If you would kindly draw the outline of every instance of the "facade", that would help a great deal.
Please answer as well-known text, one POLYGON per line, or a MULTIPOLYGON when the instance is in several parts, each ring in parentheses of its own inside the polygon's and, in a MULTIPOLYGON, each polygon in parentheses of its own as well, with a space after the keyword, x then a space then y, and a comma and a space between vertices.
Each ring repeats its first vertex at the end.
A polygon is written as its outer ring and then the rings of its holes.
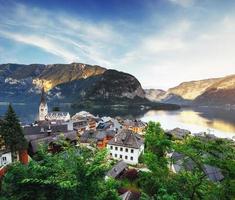
POLYGON ((130 130, 122 130, 121 132, 116 135, 115 136, 112 140, 109 141, 107 147, 110 153, 110 157, 111 156, 115 159, 120 160, 124 160, 126 163, 134 165, 138 164, 139 157, 144 150, 144 142, 142 138, 137 134, 133 132, 130 130))
POLYGON ((134 132, 134 133, 143 134, 145 127, 146 129, 147 124, 143 122, 140 120, 132 120, 126 119, 128 120, 123 121, 123 127, 126 129, 128 129, 134 132))
POLYGON ((42 91, 41 98, 39 108, 39 121, 41 121, 45 120, 46 117, 48 113, 48 108, 45 95, 44 87, 43 86, 42 91))
POLYGON ((53 121, 61 121, 65 122, 70 120, 70 114, 67 112, 48 112, 48 106, 46 101, 45 90, 44 92, 44 88, 43 86, 42 91, 41 98, 39 108, 39 121, 46 121, 44 120, 53 121))
POLYGON ((67 112, 49 112, 45 117, 46 120, 51 121, 69 121, 70 119, 70 114, 67 112))
POLYGON ((11 163, 12 163, 12 156, 10 151, 4 151, 0 152, 0 168, 5 166, 11 163))

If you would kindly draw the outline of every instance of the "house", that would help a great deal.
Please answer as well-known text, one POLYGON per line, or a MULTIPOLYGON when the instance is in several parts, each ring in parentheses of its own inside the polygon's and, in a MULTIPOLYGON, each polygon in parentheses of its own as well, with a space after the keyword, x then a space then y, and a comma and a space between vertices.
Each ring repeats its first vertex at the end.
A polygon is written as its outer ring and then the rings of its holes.
POLYGON ((133 191, 127 190, 126 192, 119 196, 121 200, 139 200, 140 198, 140 194, 137 194, 137 195, 132 192, 133 191))
POLYGON ((92 144, 96 144, 97 140, 96 138, 97 132, 93 130, 88 130, 84 132, 80 137, 80 143, 87 146, 92 144))
MULTIPOLYGON (((182 170, 191 171, 196 168, 196 164, 193 160, 182 154, 177 152, 173 152, 170 156, 171 160, 171 164, 170 167, 173 172, 176 173, 180 172, 182 170)), ((214 166, 204 164, 202 167, 203 168, 203 172, 207 177, 209 180, 215 182, 220 181, 224 179, 224 177, 220 169, 214 166)))
POLYGON ((89 145, 93 144, 97 146, 97 147, 101 149, 106 147, 109 141, 115 136, 116 132, 112 130, 103 131, 101 130, 86 130, 80 137, 80 143, 84 145, 89 145))
POLYGON ((121 130, 118 134, 114 135, 116 136, 108 142, 107 147, 110 153, 110 154, 114 159, 123 160, 124 160, 126 163, 134 165, 139 163, 138 162, 139 157, 144 150, 144 142, 142 138, 137 134, 130 130, 121 130))
POLYGON ((96 136, 97 142, 97 147, 101 149, 106 147, 109 141, 116 135, 116 131, 112 130, 108 130, 104 131, 96 131, 98 132, 96 136))
POLYGON ((34 135, 34 138, 31 137, 31 139, 29 142, 29 151, 33 154, 34 154, 38 151, 41 146, 45 145, 48 147, 48 151, 53 153, 57 152, 61 150, 60 145, 59 145, 56 143, 62 139, 64 139, 70 143, 76 145, 77 143, 77 135, 75 131, 67 131, 69 132, 59 133, 55 133, 48 135, 44 135, 42 138, 42 135, 34 135))
POLYGON ((82 112, 77 113, 73 116, 72 117, 72 121, 75 121, 73 122, 84 120, 82 121, 87 121, 87 129, 89 130, 93 129, 91 130, 96 130, 97 125, 98 121, 99 121, 101 120, 97 117, 96 117, 89 113, 84 111, 80 111, 82 112))
POLYGON ((45 117, 46 120, 51 121, 65 121, 65 122, 70 120, 70 114, 67 112, 49 112, 45 117))
MULTIPOLYGON (((12 154, 9 150, 2 148, 1 147, 0 154, 0 178, 5 174, 7 170, 7 166, 13 162, 12 159, 12 154)), ((23 164, 28 164, 29 160, 29 156, 27 152, 27 150, 22 150, 17 153, 17 160, 21 162, 23 164)))
POLYGON ((12 163, 12 156, 10 151, 5 150, 1 150, 0 153, 0 168, 5 166, 11 163, 12 163))
POLYGON ((119 120, 109 117, 102 117, 97 126, 97 129, 102 130, 111 130, 118 131, 122 129, 122 125, 117 121, 119 120))
POLYGON ((81 120, 78 120, 74 122, 73 123, 73 128, 76 132, 77 130, 78 135, 82 135, 87 129, 88 131, 89 126, 88 128, 88 124, 87 120, 83 120, 85 119, 81 120))
POLYGON ((145 127, 146 129, 147 124, 144 122, 140 120, 132 120, 126 119, 128 120, 124 120, 122 125, 123 125, 124 128, 130 130, 134 132, 134 133, 143 134, 145 127))
POLYGON ((61 137, 59 136, 63 135, 64 138, 73 143, 76 143, 77 139, 77 132, 70 129, 68 124, 54 123, 49 122, 47 121, 42 122, 36 125, 32 126, 24 126, 23 129, 26 140, 29 142, 29 147, 28 151, 30 155, 31 155, 35 154, 38 150, 39 144, 52 145, 54 141, 55 142, 58 141, 61 137))
POLYGON ((113 178, 115 179, 120 177, 128 168, 127 163, 126 163, 122 160, 121 160, 111 168, 107 173, 105 177, 106 181, 109 178, 113 178))
POLYGON ((181 140, 190 135, 191 134, 190 131, 189 131, 185 129, 175 128, 176 129, 168 130, 165 132, 168 137, 169 135, 169 137, 174 139, 181 140))
POLYGON ((42 87, 42 91, 41 96, 39 107, 39 115, 38 117, 39 121, 49 120, 50 121, 69 121, 70 119, 70 114, 67 112, 48 112, 48 106, 46 100, 46 96, 45 92, 44 87, 42 87))

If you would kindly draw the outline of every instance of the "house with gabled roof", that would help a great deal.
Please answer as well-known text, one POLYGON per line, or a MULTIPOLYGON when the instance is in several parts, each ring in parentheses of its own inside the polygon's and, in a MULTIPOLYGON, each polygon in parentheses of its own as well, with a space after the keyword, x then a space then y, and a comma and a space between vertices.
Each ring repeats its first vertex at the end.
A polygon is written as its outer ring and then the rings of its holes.
POLYGON ((144 150, 144 142, 140 135, 137 134, 130 130, 122 130, 117 134, 115 135, 113 139, 108 142, 107 147, 112 158, 119 160, 124 160, 126 163, 134 165, 138 164, 139 157, 144 150))

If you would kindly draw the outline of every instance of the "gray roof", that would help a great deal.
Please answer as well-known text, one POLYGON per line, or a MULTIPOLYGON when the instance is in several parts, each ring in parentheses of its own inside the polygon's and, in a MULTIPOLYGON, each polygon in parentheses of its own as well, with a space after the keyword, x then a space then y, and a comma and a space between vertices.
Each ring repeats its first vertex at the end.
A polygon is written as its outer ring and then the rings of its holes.
POLYGON ((182 139, 187 136, 191 134, 190 131, 189 131, 185 129, 176 128, 171 130, 166 131, 166 134, 170 135, 176 138, 177 139, 182 139))
POLYGON ((140 120, 136 120, 138 119, 134 120, 127 119, 122 123, 125 125, 135 127, 145 127, 147 124, 144 122, 140 120))
POLYGON ((87 130, 89 131, 86 131, 81 135, 80 140, 81 143, 85 143, 96 142, 97 141, 96 136, 97 135, 96 131, 92 130, 87 130))
POLYGON ((110 145, 122 146, 127 147, 138 149, 140 148, 140 147, 144 142, 140 135, 139 135, 136 133, 134 133, 130 130, 122 130, 122 131, 115 135, 115 137, 107 143, 110 145))
POLYGON ((92 130, 88 130, 86 131, 81 135, 80 140, 83 143, 96 142, 98 140, 102 140, 107 136, 114 137, 116 133, 115 131, 111 130, 96 130, 98 131, 92 130))
MULTIPOLYGON (((193 160, 186 156, 182 154, 177 152, 173 152, 173 153, 171 157, 172 161, 173 161, 173 165, 177 173, 182 170, 193 171, 191 170, 195 169, 196 165, 193 160)), ((203 172, 205 173, 209 180, 216 182, 217 181, 221 181, 224 177, 220 169, 216 167, 209 165, 204 164, 203 167, 203 172)))
POLYGON ((50 129, 52 133, 61 132, 67 132, 68 130, 68 125, 66 124, 58 124, 54 125, 42 124, 44 125, 36 126, 27 126, 23 127, 24 134, 27 136, 28 135, 35 135, 44 134, 48 132, 46 131, 50 129))
POLYGON ((49 136, 46 136, 38 138, 35 139, 30 141, 30 145, 31 143, 33 153, 37 152, 37 151, 41 144, 42 145, 48 145, 52 142, 55 142, 60 140, 62 136, 63 137, 65 138, 63 139, 67 139, 71 141, 76 141, 77 139, 77 135, 75 131, 69 131, 71 132, 67 132, 58 134, 53 134, 49 136))
POLYGON ((115 165, 113 166, 111 170, 108 171, 107 176, 110 177, 115 178, 119 176, 127 167, 127 164, 123 161, 122 160, 120 161, 115 165))
POLYGON ((121 195, 120 196, 121 199, 124 200, 131 200, 132 196, 132 192, 128 190, 128 191, 121 195))

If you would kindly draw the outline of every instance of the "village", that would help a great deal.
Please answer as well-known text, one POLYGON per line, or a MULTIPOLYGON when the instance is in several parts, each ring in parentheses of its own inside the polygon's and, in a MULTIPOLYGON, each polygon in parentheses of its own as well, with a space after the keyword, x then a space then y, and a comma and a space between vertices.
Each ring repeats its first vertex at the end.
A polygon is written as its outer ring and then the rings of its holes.
MULTIPOLYGON (((47 151, 51 153, 56 153, 61 151, 61 147, 58 141, 62 139, 66 141, 71 145, 81 147, 85 147, 92 150, 99 149, 107 149, 109 159, 115 161, 113 166, 105 175, 105 180, 110 178, 117 179, 129 173, 133 174, 138 174, 139 171, 149 171, 149 169, 139 161, 145 150, 144 136, 147 125, 148 124, 140 120, 123 119, 119 117, 113 118, 108 116, 100 117, 85 111, 81 111, 72 116, 67 112, 54 111, 50 113, 48 107, 44 90, 43 88, 39 107, 38 120, 34 123, 22 126, 24 136, 28 143, 28 149, 19 152, 16 159, 23 164, 27 164, 32 158, 43 146, 47 148, 47 151)), ((11 151, 2 145, 1 148, 0 158, 1 164, 0 175, 2 178, 7 171, 7 166, 13 162, 12 159, 11 151)), ((172 152, 166 156, 169 156, 174 162, 169 166, 171 171, 175 173, 179 172, 182 167, 182 159, 184 159, 184 155, 176 152, 172 152)), ((204 170, 209 180, 214 181, 221 181, 224 177, 219 168, 214 167, 206 164, 204 170)), ((166 132, 167 135, 176 139, 181 140, 191 133, 186 130, 177 128, 166 132)), ((120 194, 120 198, 124 200, 133 199, 139 199, 140 195, 130 190, 124 190, 122 194, 120 194)), ((187 163, 188 168, 193 169, 193 163, 191 162, 187 163)), ((207 138, 214 138, 214 135, 207 135, 207 138)), ((197 135, 201 137, 203 135, 197 135)))

